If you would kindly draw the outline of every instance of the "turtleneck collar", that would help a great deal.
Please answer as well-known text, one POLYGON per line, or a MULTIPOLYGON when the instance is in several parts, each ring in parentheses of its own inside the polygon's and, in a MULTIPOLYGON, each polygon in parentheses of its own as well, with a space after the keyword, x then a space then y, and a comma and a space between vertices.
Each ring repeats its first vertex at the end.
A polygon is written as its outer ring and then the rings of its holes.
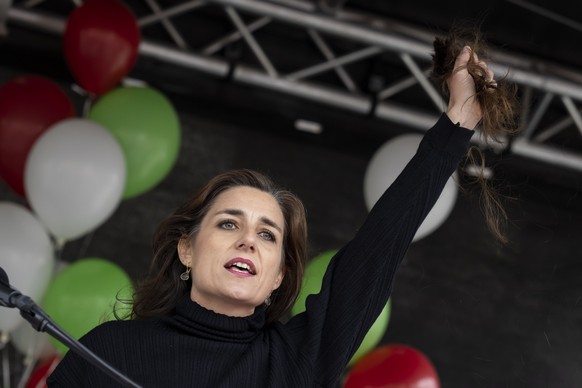
POLYGON ((265 324, 265 306, 258 306, 252 315, 245 317, 233 317, 217 313, 207 309, 190 299, 189 295, 185 294, 179 300, 176 306, 176 315, 166 318, 179 329, 204 338, 220 341, 237 342, 250 342, 258 335, 265 324))

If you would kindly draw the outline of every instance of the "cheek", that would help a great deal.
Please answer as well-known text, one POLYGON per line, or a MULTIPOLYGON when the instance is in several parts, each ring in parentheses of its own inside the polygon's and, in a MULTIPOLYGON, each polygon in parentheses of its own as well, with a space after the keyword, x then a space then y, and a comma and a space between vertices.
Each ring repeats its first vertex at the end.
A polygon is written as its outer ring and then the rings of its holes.
POLYGON ((277 272, 275 277, 277 285, 277 287, 281 284, 284 278, 286 273, 286 269, 285 265, 284 258, 282 255, 279 261, 279 263, 278 272, 277 272))
POLYGON ((284 255, 282 251, 279 250, 273 253, 273 260, 272 258, 273 266, 275 267, 279 270, 278 272, 284 268, 284 263, 285 265, 284 259, 284 255))
POLYGON ((203 259, 207 257, 209 249, 207 241, 202 244, 201 244, 197 241, 195 241, 192 245, 192 257, 193 267, 199 267, 204 266, 203 259))
POLYGON ((284 268, 283 263, 284 263, 282 254, 278 251, 273 251, 270 257, 269 262, 269 277, 273 282, 275 284, 279 284, 282 280, 284 273, 284 268))

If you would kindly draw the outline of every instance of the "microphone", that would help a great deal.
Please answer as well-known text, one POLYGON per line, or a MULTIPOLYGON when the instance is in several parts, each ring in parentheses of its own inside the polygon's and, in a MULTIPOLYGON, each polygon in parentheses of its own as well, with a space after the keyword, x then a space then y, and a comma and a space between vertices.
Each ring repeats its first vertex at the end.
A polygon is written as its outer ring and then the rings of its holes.
POLYGON ((33 301, 28 297, 24 295, 19 291, 11 286, 9 283, 8 277, 5 271, 0 267, 0 306, 12 308, 16 307, 27 312, 31 312, 32 309, 35 305, 33 301))

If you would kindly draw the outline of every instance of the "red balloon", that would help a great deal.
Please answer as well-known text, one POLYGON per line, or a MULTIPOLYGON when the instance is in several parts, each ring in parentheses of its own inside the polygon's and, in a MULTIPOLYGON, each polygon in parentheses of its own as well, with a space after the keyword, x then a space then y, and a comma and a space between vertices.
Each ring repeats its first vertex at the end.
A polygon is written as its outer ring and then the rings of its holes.
POLYGON ((57 84, 40 76, 31 75, 18 77, 0 86, 0 175, 15 192, 24 197, 25 191, 23 182, 25 164, 30 150, 37 139, 44 131, 57 122, 75 115, 75 109, 69 98, 57 84))
POLYGON ((88 92, 100 95, 115 87, 129 72, 137 59, 137 52, 140 41, 140 31, 134 14, 127 6, 116 0, 88 0, 72 12, 68 18, 64 35, 64 52, 67 63, 76 81, 88 92))
POLYGON ((56 355, 40 363, 35 369, 26 384, 26 388, 42 388, 47 387, 46 380, 50 376, 61 360, 60 356, 56 355))
POLYGON ((361 358, 350 371, 345 382, 344 388, 440 388, 440 381, 436 370, 428 358, 417 350, 409 346, 401 345, 385 345, 370 352, 361 358))

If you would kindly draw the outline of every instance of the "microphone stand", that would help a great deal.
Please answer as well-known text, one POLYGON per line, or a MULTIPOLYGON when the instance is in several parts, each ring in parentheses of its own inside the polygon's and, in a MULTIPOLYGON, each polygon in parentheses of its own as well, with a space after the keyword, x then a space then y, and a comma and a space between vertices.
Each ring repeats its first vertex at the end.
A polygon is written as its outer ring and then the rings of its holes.
POLYGON ((141 386, 137 384, 105 362, 81 343, 64 330, 27 296, 20 294, 15 297, 14 304, 20 311, 21 316, 29 322, 36 331, 48 333, 89 362, 125 386, 141 388, 141 386))

